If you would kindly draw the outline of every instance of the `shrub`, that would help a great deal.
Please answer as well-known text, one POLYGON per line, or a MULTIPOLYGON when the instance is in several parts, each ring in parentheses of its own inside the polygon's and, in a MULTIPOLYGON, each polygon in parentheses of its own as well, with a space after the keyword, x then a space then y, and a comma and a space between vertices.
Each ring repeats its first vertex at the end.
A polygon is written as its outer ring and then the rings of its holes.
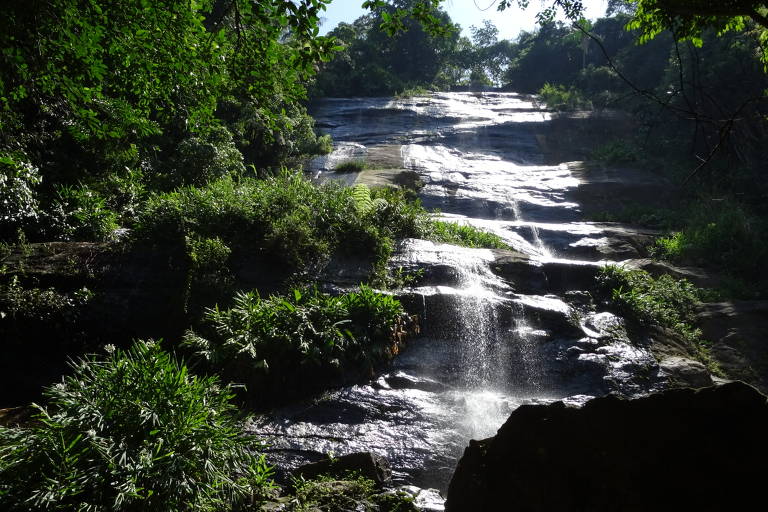
POLYGON ((344 480, 338 480, 331 477, 320 477, 312 480, 296 479, 293 484, 294 490, 292 503, 287 510, 293 512, 316 510, 355 510, 369 512, 379 511, 384 512, 414 512, 418 510, 413 502, 413 498, 403 491, 379 493, 373 481, 361 476, 350 475, 344 480))
POLYGON ((247 384, 252 394, 264 392, 263 384, 277 381, 286 392, 285 385, 297 388, 317 386, 310 381, 313 375, 319 380, 340 375, 342 370, 355 374, 387 360, 398 350, 394 334, 403 313, 401 304, 391 296, 377 293, 363 285, 359 292, 344 294, 336 297, 321 293, 314 289, 294 289, 287 296, 272 296, 263 300, 256 292, 238 293, 231 308, 222 310, 217 307, 207 311, 206 320, 209 333, 205 338, 189 331, 182 344, 191 349, 197 358, 205 362, 212 370, 221 372, 226 379, 247 384))
POLYGON ((40 214, 35 189, 42 181, 39 170, 20 156, 6 153, 0 153, 0 239, 10 239, 15 235, 18 229, 23 229, 37 220, 40 214))
POLYGON ((358 159, 360 160, 351 160, 343 162, 334 167, 333 171, 340 173, 345 173, 360 172, 367 168, 367 161, 358 159))
POLYGON ((254 440, 242 435, 228 388, 219 388, 216 378, 200 378, 189 374, 184 366, 151 342, 139 342, 127 351, 115 350, 104 359, 88 358, 72 364, 73 375, 45 390, 49 408, 35 406, 38 412, 33 424, 17 428, 0 428, 0 502, 5 510, 81 510, 104 511, 154 510, 220 510, 236 501, 248 499, 271 486, 270 471, 261 456, 251 454, 254 440))
POLYGON ((638 160, 638 150, 629 142, 622 140, 616 140, 602 144, 593 151, 591 156, 595 160, 608 164, 616 164, 629 163, 638 160))
POLYGON ((333 147, 331 135, 325 135, 317 136, 316 142, 311 151, 310 154, 316 154, 323 155, 331 153, 333 151, 333 147))
POLYGON ((602 268, 597 278, 597 291, 618 313, 641 324, 655 324, 671 329, 690 345, 697 353, 700 359, 715 373, 719 372, 708 353, 709 344, 701 338, 701 330, 695 327, 695 315, 696 307, 705 291, 698 289, 685 279, 678 280, 667 274, 654 278, 647 272, 640 270, 630 270, 610 265, 602 268))
POLYGON ((414 85, 416 86, 407 87, 396 93, 393 97, 400 99, 405 99, 414 97, 418 97, 429 96, 433 92, 429 89, 421 85, 414 85))
POLYGON ((225 177, 201 187, 186 187, 170 193, 158 194, 150 198, 137 220, 133 233, 135 240, 169 246, 186 247, 186 240, 218 238, 231 249, 230 262, 248 258, 250 265, 257 257, 271 265, 275 273, 308 273, 320 268, 333 255, 368 259, 374 274, 382 273, 396 240, 408 237, 421 237, 465 245, 488 247, 505 247, 497 237, 470 227, 452 228, 431 220, 429 214, 418 201, 409 201, 403 191, 392 189, 370 189, 364 185, 346 187, 333 183, 317 187, 300 174, 286 171, 265 180, 225 177))
POLYGON ((116 172, 110 173, 99 183, 95 185, 101 195, 105 197, 106 203, 109 209, 114 211, 123 219, 128 221, 133 220, 138 213, 141 205, 146 198, 147 193, 144 174, 141 170, 135 169, 130 169, 126 167, 122 172, 116 172))
POLYGON ((562 111, 568 111, 580 109, 587 109, 591 108, 589 101, 574 87, 567 88, 563 85, 545 83, 538 93, 540 100, 546 105, 548 109, 562 111))
POLYGON ((734 277, 750 280, 757 284, 766 285, 762 264, 768 257, 768 223, 763 219, 750 214, 741 206, 733 201, 700 201, 693 204, 688 210, 685 215, 682 229, 667 236, 659 238, 652 249, 653 256, 681 263, 707 265, 734 277))
POLYGON ((433 221, 427 236, 430 240, 443 243, 448 243, 467 247, 480 248, 488 248, 511 249, 498 235, 488 232, 470 225, 463 225, 453 222, 437 221, 433 221))
POLYGON ((164 188, 171 188, 187 185, 201 186, 213 180, 229 175, 242 174, 245 170, 243 162, 243 156, 233 142, 232 134, 225 127, 216 127, 204 136, 191 136, 178 143, 168 162, 169 170, 160 177, 164 188))
POLYGON ((296 102, 286 102, 277 97, 275 104, 267 106, 252 100, 230 98, 224 99, 219 103, 219 115, 233 135, 235 145, 244 156, 246 164, 255 164, 261 169, 273 169, 282 164, 289 165, 303 155, 328 153, 332 149, 330 136, 317 136, 314 127, 315 121, 307 112, 304 106, 296 102))
POLYGON ((75 187, 65 186, 60 186, 50 212, 47 216, 45 231, 52 238, 67 241, 103 241, 112 237, 114 230, 118 228, 117 220, 119 216, 107 207, 105 199, 96 191, 84 185, 75 187))
POLYGON ((19 282, 18 277, 14 276, 7 285, 0 285, 0 326, 3 320, 12 321, 21 325, 40 322, 48 323, 50 327, 61 328, 66 324, 71 324, 79 314, 81 310, 93 297, 93 292, 84 287, 78 290, 68 293, 63 293, 51 288, 45 289, 24 287, 19 282))
POLYGON ((277 270, 291 272, 306 272, 321 266, 333 253, 372 259, 374 269, 382 267, 391 253, 394 237, 414 236, 418 217, 426 219, 428 214, 419 206, 408 205, 402 195, 394 194, 384 195, 372 194, 366 187, 353 190, 336 184, 315 186, 300 174, 285 172, 264 180, 245 178, 237 181, 227 176, 200 188, 189 187, 150 198, 134 229, 136 239, 165 245, 172 243, 183 245, 185 239, 211 239, 217 237, 232 250, 231 259, 259 257, 268 261, 277 270), (361 208, 361 202, 366 196, 372 203, 381 197, 374 208, 361 208))

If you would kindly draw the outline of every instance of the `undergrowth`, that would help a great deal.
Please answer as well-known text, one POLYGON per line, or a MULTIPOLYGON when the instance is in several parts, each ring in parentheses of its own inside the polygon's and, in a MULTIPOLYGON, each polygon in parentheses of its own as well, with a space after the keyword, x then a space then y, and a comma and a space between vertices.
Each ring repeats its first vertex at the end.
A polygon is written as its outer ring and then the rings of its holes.
POLYGON ((697 288, 685 279, 678 280, 667 274, 655 278, 643 270, 632 270, 610 265, 601 269, 597 277, 597 291, 619 314, 642 325, 654 324, 670 329, 687 343, 694 351, 702 363, 706 364, 712 373, 721 374, 710 354, 710 343, 702 338, 702 331, 695 326, 695 317, 696 307, 705 292, 697 288))
POLYGON ((229 381, 245 384, 251 400, 258 401, 269 400, 264 391, 271 389, 284 391, 311 389, 324 381, 367 373, 373 367, 389 360, 399 349, 395 333, 404 312, 400 302, 388 295, 378 293, 362 285, 360 291, 333 296, 319 292, 316 288, 294 289, 288 294, 261 298, 257 292, 237 293, 232 308, 224 309, 216 307, 207 310, 202 335, 192 331, 187 332, 182 343, 210 370, 221 374, 229 381))
POLYGON ((333 170, 339 173, 345 173, 360 172, 368 168, 368 163, 363 159, 358 159, 356 160, 349 160, 341 163, 335 166, 333 170))
POLYGON ((339 511, 344 510, 353 510, 363 512, 414 512, 418 510, 415 506, 412 499, 407 493, 400 491, 381 492, 377 490, 373 481, 364 477, 350 475, 344 480, 338 480, 332 477, 321 477, 311 480, 297 479, 293 482, 295 501, 286 509, 291 512, 307 512, 317 510, 339 511))
POLYGON ((236 409, 230 401, 233 396, 229 389, 220 387, 216 378, 191 376, 185 367, 153 342, 138 342, 128 351, 114 350, 105 357, 89 357, 72 364, 72 375, 45 390, 48 407, 35 406, 37 413, 32 423, 23 427, 11 428, 0 427, 0 502, 2 510, 108 511, 169 510, 229 510, 233 504, 250 500, 271 488, 271 471, 262 457, 251 451, 262 446, 253 439, 243 435, 236 409))
POLYGON ((433 221, 430 226, 429 231, 426 237, 432 241, 457 245, 475 248, 487 248, 510 249, 512 248, 507 244, 497 235, 470 225, 464 225, 452 222, 438 221, 433 221))
POLYGON ((766 293, 768 286, 762 263, 768 258, 768 223, 763 219, 751 214, 743 207, 732 201, 731 200, 700 202, 690 207, 680 228, 663 237, 658 238, 650 251, 655 257, 682 264, 699 265, 711 268, 741 282, 741 286, 732 286, 730 291, 738 293, 739 288, 747 296, 766 293))

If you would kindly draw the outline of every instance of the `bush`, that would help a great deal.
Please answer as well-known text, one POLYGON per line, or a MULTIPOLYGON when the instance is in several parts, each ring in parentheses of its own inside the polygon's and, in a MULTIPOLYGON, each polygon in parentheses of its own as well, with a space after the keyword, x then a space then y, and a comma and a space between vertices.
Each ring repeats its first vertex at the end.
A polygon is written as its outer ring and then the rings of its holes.
POLYGON ((339 173, 345 173, 360 172, 367 168, 367 162, 364 160, 350 160, 341 163, 335 166, 333 170, 339 173))
POLYGON ((326 135, 317 136, 316 143, 311 149, 310 154, 314 154, 323 155, 331 153, 333 150, 333 145, 331 136, 326 134, 326 135))
POLYGON ((0 285, 0 326, 5 322, 13 322, 23 326, 32 323, 45 323, 56 329, 60 329, 74 321, 82 309, 93 297, 93 292, 84 287, 78 290, 68 293, 63 293, 51 288, 46 289, 36 288, 26 288, 20 284, 18 279, 15 275, 7 285, 0 285))
POLYGON ((659 238, 652 249, 654 256, 675 262, 710 266, 731 276, 751 281, 756 285, 765 286, 766 282, 763 270, 763 263, 768 257, 768 224, 765 220, 750 214, 735 201, 700 201, 693 204, 684 217, 682 229, 667 236, 659 238))
POLYGON ((8 240, 15 236, 18 230, 23 229, 37 221, 40 214, 35 189, 42 181, 37 168, 19 156, 6 153, 0 153, 0 239, 8 240))
POLYGON ((139 342, 126 352, 116 350, 104 359, 86 358, 72 365, 73 375, 46 390, 49 408, 37 406, 38 414, 33 424, 18 428, 0 428, 0 503, 11 510, 82 510, 105 511, 152 510, 220 510, 236 501, 248 499, 271 486, 270 471, 262 456, 253 455, 250 450, 256 445, 252 439, 242 435, 229 390, 220 388, 215 378, 200 378, 189 374, 184 366, 151 342, 139 342))
POLYGON ((232 134, 224 127, 215 127, 206 136, 191 136, 178 143, 167 164, 169 168, 160 178, 162 187, 167 189, 185 185, 202 186, 211 181, 225 176, 242 174, 245 170, 243 162, 243 156, 233 142, 232 134))
POLYGON ((378 511, 385 512, 414 512, 418 510, 413 502, 413 498, 403 491, 379 493, 373 481, 361 476, 350 475, 346 480, 337 480, 331 477, 321 477, 310 480, 296 479, 293 484, 294 490, 292 503, 286 510, 290 512, 317 510, 327 510, 331 511, 352 510, 370 512, 378 511))
POLYGON ((695 327, 695 318, 696 308, 705 291, 698 289, 685 279, 678 280, 667 274, 654 278, 643 270, 630 270, 615 266, 605 266, 599 273, 597 279, 597 289, 599 294, 620 314, 641 324, 655 324, 672 330, 684 340, 696 351, 701 361, 709 366, 714 373, 719 372, 709 356, 709 344, 701 338, 701 330, 695 327))
POLYGON ((229 261, 252 261, 259 259, 272 266, 275 275, 312 272, 322 267, 332 255, 362 258, 370 261, 373 274, 382 274, 396 239, 419 237, 478 247, 506 247, 497 236, 469 227, 452 227, 431 220, 428 212, 416 201, 409 201, 403 191, 392 189, 370 189, 364 185, 346 187, 333 183, 317 187, 300 174, 285 171, 275 176, 262 180, 243 178, 237 181, 231 177, 224 177, 199 188, 189 187, 151 197, 138 217, 133 234, 136 240, 167 246, 187 247, 187 240, 218 239, 232 250, 229 261))
POLYGON ((258 257, 267 260, 277 272, 306 272, 318 268, 333 254, 362 257, 372 261, 372 268, 382 268, 391 253, 394 239, 403 236, 416 236, 417 225, 427 221, 427 213, 421 207, 407 204, 402 195, 372 193, 365 187, 353 189, 334 184, 315 186, 301 175, 285 172, 264 180, 246 178, 236 181, 230 177, 219 179, 201 188, 189 187, 150 198, 135 227, 134 235, 137 239, 165 245, 173 243, 183 246, 186 239, 209 239, 218 238, 232 250, 231 259, 258 257), (362 202, 369 203, 369 207, 361 208, 362 202))
POLYGON ((75 187, 65 186, 59 187, 56 198, 53 203, 51 210, 47 215, 46 224, 44 231, 52 238, 65 241, 103 241, 112 237, 114 231, 119 227, 117 223, 118 215, 107 207, 105 199, 96 191, 84 185, 75 187))
POLYGON ((446 243, 475 248, 487 248, 512 249, 497 235, 483 230, 470 225, 463 225, 453 222, 437 221, 433 221, 428 234, 429 239, 437 242, 446 243))
POLYGON ((567 111, 592 108, 589 102, 575 87, 566 88, 564 85, 554 85, 549 83, 545 83, 538 93, 540 99, 550 110, 567 111))
POLYGON ((191 331, 184 338, 183 345, 191 349, 197 358, 205 362, 210 369, 221 372, 226 379, 247 384, 251 394, 264 392, 264 385, 269 382, 278 383, 284 392, 292 388, 313 387, 319 383, 309 381, 313 375, 319 380, 340 376, 344 372, 355 375, 387 360, 398 350, 394 334, 403 313, 401 304, 391 296, 377 293, 363 285, 359 292, 344 294, 336 297, 320 293, 315 289, 294 289, 287 296, 272 296, 264 300, 255 292, 237 294, 232 308, 224 310, 217 308, 209 309, 206 315, 208 335, 204 338, 191 331))
POLYGON ((275 169, 278 165, 295 163, 299 157, 305 155, 329 153, 332 149, 330 136, 318 136, 314 130, 315 121, 307 112, 305 107, 295 102, 282 102, 278 96, 275 103, 266 107, 256 101, 231 98, 221 100, 218 113, 233 135, 235 145, 243 155, 246 164, 255 164, 261 169, 275 169))
POLYGON ((618 164, 634 162, 638 160, 638 150, 629 142, 622 140, 617 140, 605 143, 597 147, 592 153, 592 158, 600 162, 608 164, 618 164))

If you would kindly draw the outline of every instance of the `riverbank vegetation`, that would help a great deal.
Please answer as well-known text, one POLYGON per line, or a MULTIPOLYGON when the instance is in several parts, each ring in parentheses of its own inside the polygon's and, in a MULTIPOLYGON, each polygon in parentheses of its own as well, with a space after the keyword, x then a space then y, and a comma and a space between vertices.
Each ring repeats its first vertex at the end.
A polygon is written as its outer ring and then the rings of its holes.
MULTIPOLYGON (((328 0, 74 2, 53 0, 38 5, 9 3, 0 22, 0 322, 6 356, 0 364, 3 401, 43 400, 25 421, 0 429, 0 508, 14 510, 243 510, 273 496, 275 487, 259 441, 242 434, 244 418, 237 406, 261 407, 366 377, 393 357, 418 325, 395 298, 370 286, 412 279, 401 273, 389 277, 387 263, 399 240, 412 237, 472 247, 509 248, 499 236, 467 225, 438 220, 404 189, 314 184, 300 170, 307 157, 332 152, 331 137, 318 133, 306 107, 309 97, 375 95, 419 96, 430 90, 500 85, 535 94, 554 110, 620 109, 637 119, 638 137, 609 141, 593 155, 598 163, 647 166, 681 187, 679 208, 642 213, 666 231, 650 249, 657 258, 709 266, 733 279, 725 295, 764 297, 768 286, 761 264, 768 255, 764 169, 766 78, 762 63, 764 30, 748 19, 726 24, 697 20, 676 38, 663 31, 640 47, 633 41, 661 27, 648 12, 625 2, 610 2, 614 12, 582 30, 542 17, 543 26, 512 41, 501 41, 492 23, 472 28, 468 39, 434 1, 366 2, 372 12, 321 37, 317 26, 328 0), (333 262, 354 263, 363 277, 354 290, 322 292, 322 274, 333 262), (108 343, 107 355, 89 356, 108 343)), ((599 282, 604 294, 624 314, 667 327, 706 352, 690 316, 699 292, 687 284, 609 268, 599 282)), ((296 482, 292 506, 298 510, 339 505, 349 498, 373 510, 412 510, 409 498, 373 491, 372 482, 352 476, 342 489, 331 481, 296 482)), ((364 171, 365 163, 352 162, 337 171, 364 171)))
POLYGON ((697 288, 685 279, 676 279, 666 273, 655 278, 643 270, 626 269, 619 266, 606 266, 598 273, 596 285, 597 296, 615 312, 637 326, 646 327, 653 325, 668 329, 677 337, 717 376, 720 372, 710 355, 711 343, 702 338, 702 331, 696 327, 696 308, 702 301, 710 297, 712 292, 697 288))
POLYGON ((371 375, 373 369, 389 361, 398 352, 412 322, 406 315, 400 303, 390 296, 377 293, 363 285, 359 292, 351 292, 335 296, 321 293, 315 288, 304 289, 294 288, 287 294, 262 299, 256 291, 238 293, 231 308, 225 309, 215 307, 208 310, 199 332, 187 331, 181 345, 191 351, 194 359, 229 382, 245 385, 245 392, 250 402, 261 405, 274 401, 277 393, 280 401, 288 393, 297 394, 371 375))
POLYGON ((109 346, 107 355, 89 357, 72 364, 73 373, 61 383, 46 388, 47 406, 34 406, 35 412, 24 428, 0 428, 0 502, 5 510, 177 510, 228 510, 267 495, 272 486, 271 471, 262 455, 253 451, 261 448, 257 440, 243 434, 240 415, 231 401, 231 389, 219 386, 217 378, 196 376, 153 342, 139 342, 126 352, 109 346))

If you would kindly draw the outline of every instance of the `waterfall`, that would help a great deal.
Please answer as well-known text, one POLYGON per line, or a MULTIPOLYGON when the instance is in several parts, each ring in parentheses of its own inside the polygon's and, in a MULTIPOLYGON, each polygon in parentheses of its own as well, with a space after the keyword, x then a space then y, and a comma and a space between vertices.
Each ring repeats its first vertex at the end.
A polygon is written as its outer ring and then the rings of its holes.
POLYGON ((556 239, 558 255, 564 246, 583 251, 598 244, 601 229, 582 223, 567 192, 578 185, 567 164, 543 165, 535 127, 550 121, 522 95, 488 92, 479 100, 470 93, 437 93, 417 100, 365 99, 329 99, 314 112, 320 126, 328 126, 337 150, 309 168, 328 174, 333 164, 346 158, 375 154, 383 149, 400 160, 400 167, 416 173, 425 186, 418 192, 424 207, 438 209, 440 220, 469 224, 496 234, 518 252, 466 248, 414 239, 402 241, 390 265, 424 274, 414 286, 393 292, 411 312, 421 314, 422 336, 411 341, 392 363, 368 382, 339 389, 256 418, 252 430, 271 444, 270 461, 287 469, 331 452, 339 454, 371 450, 386 457, 393 465, 397 482, 444 489, 468 440, 491 437, 515 408, 529 401, 563 399, 578 402, 573 396, 601 394, 629 383, 634 392, 641 392, 649 383, 633 379, 633 369, 646 366, 653 356, 627 343, 608 343, 622 325, 608 313, 576 311, 564 294, 548 295, 541 263, 553 264, 552 239, 556 239), (495 265, 503 258, 518 258, 524 269, 506 274, 495 265))

